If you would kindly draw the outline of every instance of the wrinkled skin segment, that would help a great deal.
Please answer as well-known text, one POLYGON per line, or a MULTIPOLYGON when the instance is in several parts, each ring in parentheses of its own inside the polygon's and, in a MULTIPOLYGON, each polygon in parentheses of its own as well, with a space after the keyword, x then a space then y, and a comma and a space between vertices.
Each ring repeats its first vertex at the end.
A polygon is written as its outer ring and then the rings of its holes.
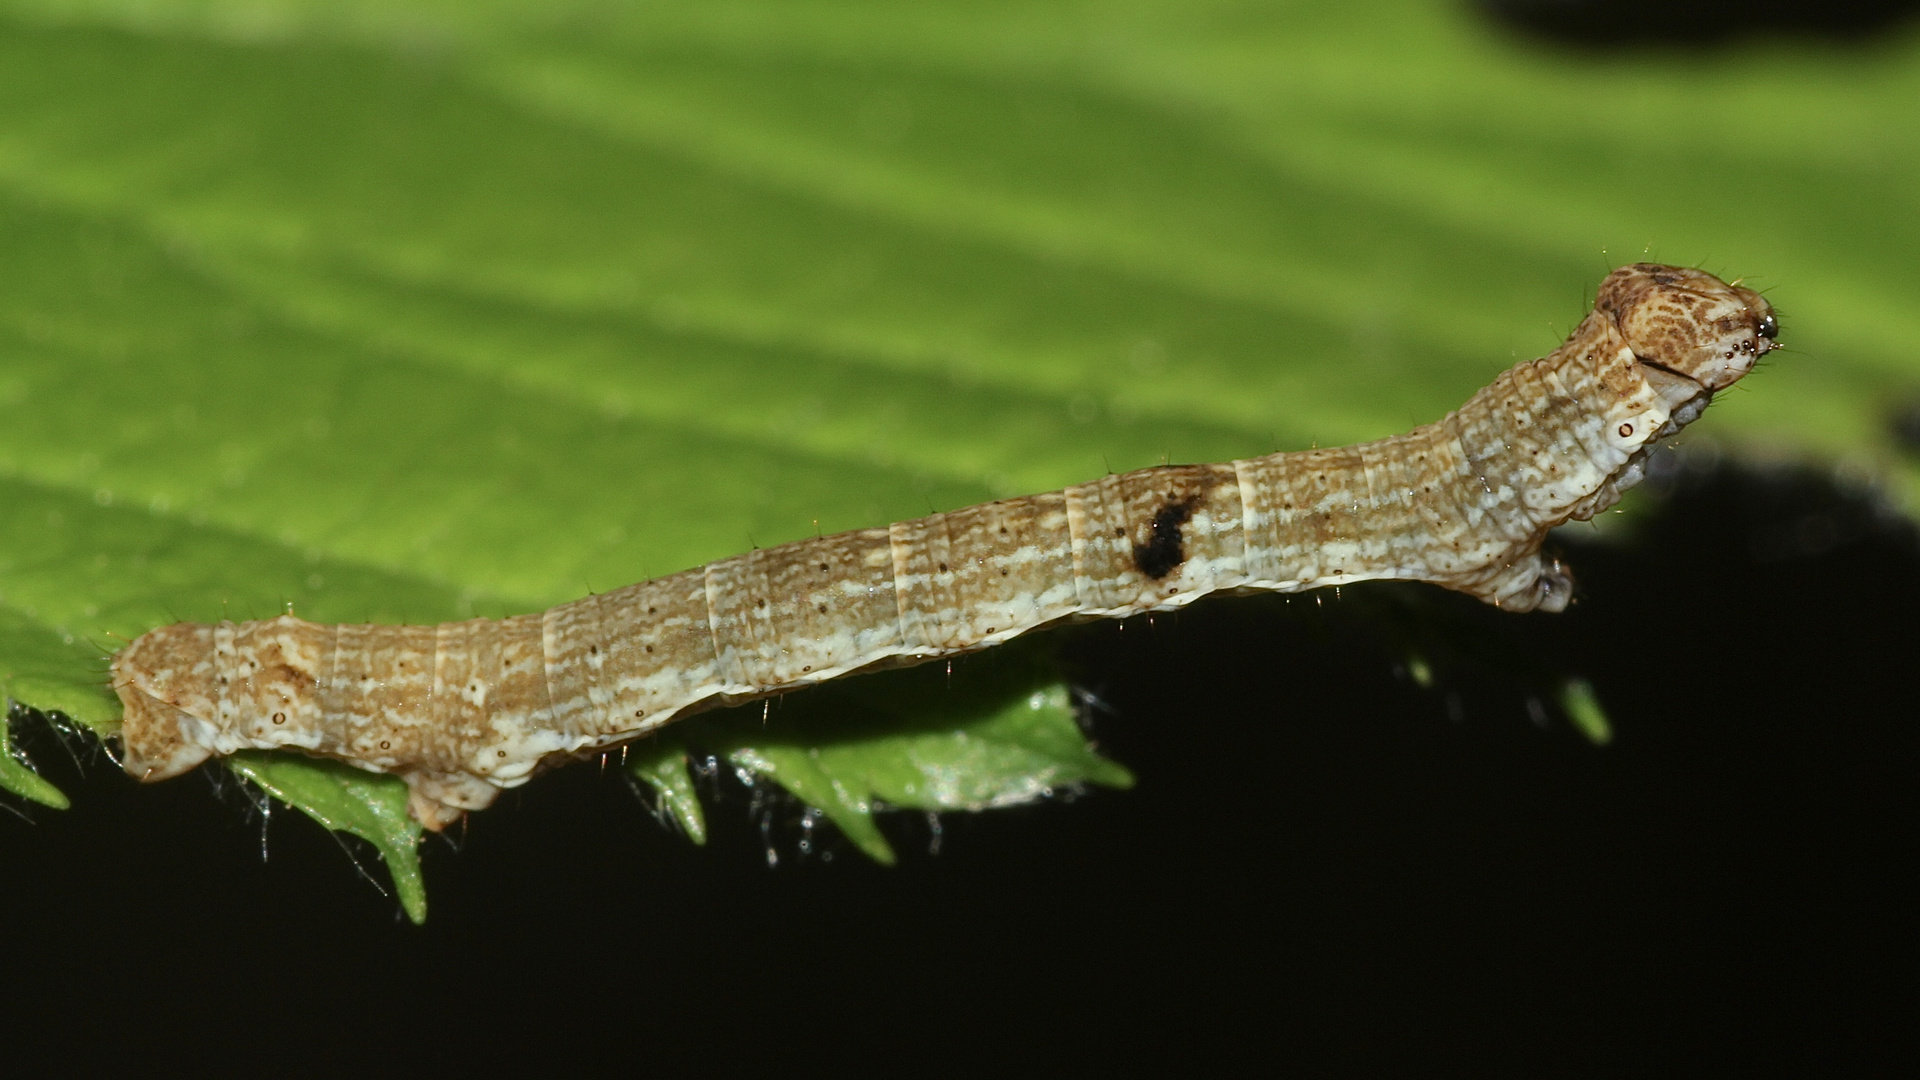
POLYGON ((764 549, 527 616, 426 626, 319 625, 295 618, 166 626, 138 638, 113 660, 113 684, 124 705, 125 768, 140 780, 161 780, 238 749, 293 749, 405 778, 417 819, 438 829, 554 764, 591 755, 695 711, 757 699, 853 672, 910 664, 988 647, 1048 624, 1174 609, 1213 592, 1298 591, 1382 577, 1432 582, 1513 611, 1561 611, 1573 595, 1569 572, 1539 551, 1549 529, 1598 514, 1641 478, 1642 460, 1776 345, 1776 316, 1762 296, 1699 271, 1644 263, 1615 270, 1598 288, 1595 307, 1559 350, 1510 369, 1442 420, 1388 440, 1208 465, 1163 466, 910 521, 764 549))

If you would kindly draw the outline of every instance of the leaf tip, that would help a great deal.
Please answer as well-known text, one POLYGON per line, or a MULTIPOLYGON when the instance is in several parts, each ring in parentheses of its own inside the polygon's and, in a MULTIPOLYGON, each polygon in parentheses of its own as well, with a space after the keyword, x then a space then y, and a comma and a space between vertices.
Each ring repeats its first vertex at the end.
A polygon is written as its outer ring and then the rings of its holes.
POLYGON ((23 753, 16 750, 12 742, 11 726, 16 710, 16 703, 8 699, 8 708, 4 716, 0 716, 0 788, 24 799, 57 810, 67 810, 72 803, 63 792, 36 772, 23 753))

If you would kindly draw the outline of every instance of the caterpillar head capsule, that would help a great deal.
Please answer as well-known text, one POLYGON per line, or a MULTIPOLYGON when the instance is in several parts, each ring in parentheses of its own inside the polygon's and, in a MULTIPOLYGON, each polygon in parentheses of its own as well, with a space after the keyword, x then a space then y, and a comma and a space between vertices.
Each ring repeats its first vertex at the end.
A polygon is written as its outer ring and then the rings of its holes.
POLYGON ((1777 346, 1778 325, 1771 305, 1754 290, 1725 283, 1703 271, 1645 263, 1622 267, 1608 276, 1597 290, 1596 309, 1611 318, 1639 363, 1693 380, 1709 392, 1724 388, 1750 372, 1758 358, 1777 346))

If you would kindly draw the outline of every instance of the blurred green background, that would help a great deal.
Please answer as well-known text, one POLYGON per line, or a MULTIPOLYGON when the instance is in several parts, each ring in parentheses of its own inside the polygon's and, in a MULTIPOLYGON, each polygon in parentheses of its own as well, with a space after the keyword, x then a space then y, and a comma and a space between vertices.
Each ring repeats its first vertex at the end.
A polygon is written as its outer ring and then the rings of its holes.
POLYGON ((1509 364, 1553 348, 1610 266, 1643 258, 1696 265, 1764 288, 1783 313, 1784 349, 1689 436, 1876 476, 1910 506, 1920 475, 1896 450, 1889 421, 1920 383, 1920 35, 1851 46, 1764 37, 1708 51, 1567 52, 1502 33, 1465 4, 1441 2, 924 3, 8 2, 0 20, 0 693, 93 721, 113 718, 102 658, 123 639, 170 620, 268 616, 422 621, 529 610, 748 548, 1056 486, 1163 460, 1209 460, 1382 436, 1437 417, 1509 364))

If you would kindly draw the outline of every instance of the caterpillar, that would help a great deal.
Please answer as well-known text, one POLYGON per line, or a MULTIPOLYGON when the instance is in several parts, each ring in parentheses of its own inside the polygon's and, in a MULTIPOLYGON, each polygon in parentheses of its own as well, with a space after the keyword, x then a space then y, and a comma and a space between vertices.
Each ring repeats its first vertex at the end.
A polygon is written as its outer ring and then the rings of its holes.
POLYGON ((784 544, 518 617, 420 625, 322 625, 295 618, 162 626, 135 639, 112 659, 112 685, 123 705, 124 768, 142 781, 175 777, 211 757, 250 748, 298 751, 405 778, 414 817, 438 830, 546 768, 638 738, 697 710, 745 702, 848 674, 978 651, 1043 626, 1177 608, 1209 593, 1290 592, 1384 577, 1433 583, 1515 612, 1563 610, 1573 593, 1569 570, 1539 550, 1549 529, 1598 514, 1638 481, 1651 448, 1689 423, 1778 343, 1775 312, 1758 293, 1696 270, 1642 263, 1617 269, 1598 286, 1594 308, 1554 353, 1513 367, 1441 420, 1388 440, 1212 464, 1160 466, 894 524, 784 544))

